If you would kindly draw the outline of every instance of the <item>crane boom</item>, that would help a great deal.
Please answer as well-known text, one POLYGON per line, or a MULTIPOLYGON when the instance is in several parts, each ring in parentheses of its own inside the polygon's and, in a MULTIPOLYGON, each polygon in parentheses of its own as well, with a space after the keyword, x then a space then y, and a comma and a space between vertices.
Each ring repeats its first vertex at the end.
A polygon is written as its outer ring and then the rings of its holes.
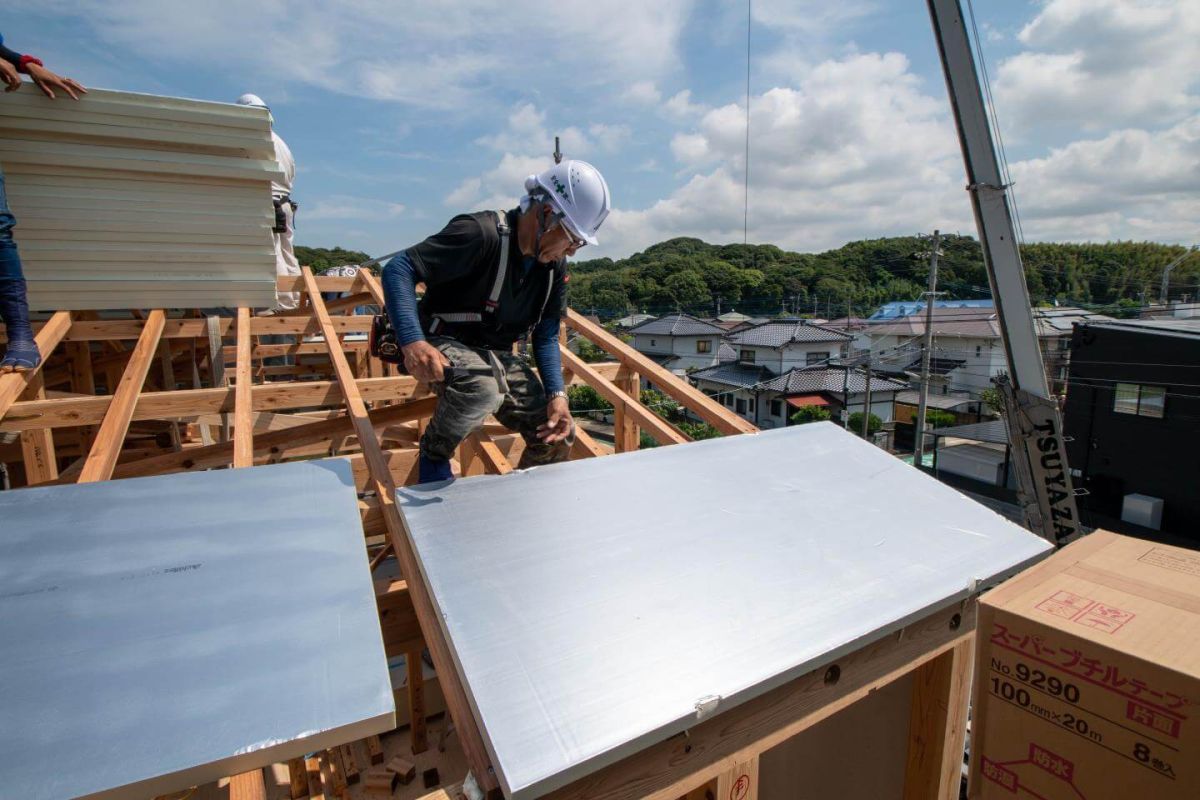
POLYGON ((1081 534, 1074 492, 1066 457, 1059 409, 1049 391, 1031 307, 1008 194, 999 165, 962 10, 960 0, 927 0, 964 160, 971 199, 1009 370, 995 381, 1004 399, 1006 422, 1023 510, 1030 529, 1056 544, 1063 545, 1081 534))

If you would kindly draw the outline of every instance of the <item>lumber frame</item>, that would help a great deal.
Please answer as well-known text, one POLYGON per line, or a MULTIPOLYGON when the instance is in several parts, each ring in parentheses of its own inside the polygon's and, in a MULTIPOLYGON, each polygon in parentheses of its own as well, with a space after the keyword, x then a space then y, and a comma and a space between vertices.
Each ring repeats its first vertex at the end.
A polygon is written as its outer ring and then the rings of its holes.
POLYGON ((53 351, 69 332, 73 324, 69 312, 59 311, 40 327, 35 336, 35 341, 42 356, 42 362, 32 370, 25 372, 0 375, 0 421, 4 418, 12 405, 33 381, 48 361, 53 351))
MULTIPOLYGON (((977 615, 974 597, 963 604, 937 611, 893 634, 729 710, 701 721, 688 731, 647 748, 564 787, 543 795, 544 800, 677 800, 714 780, 738 780, 732 773, 746 770, 761 754, 905 675, 928 668, 930 676, 945 669, 938 660, 948 655, 956 666, 965 653, 967 664, 977 615)), ((911 778, 914 788, 934 785, 924 777, 937 772, 937 786, 942 787, 955 751, 960 764, 963 751, 954 749, 965 733, 967 688, 952 680, 939 683, 937 693, 925 695, 931 699, 944 698, 954 730, 939 731, 943 743, 929 770, 912 768, 911 748, 906 782, 911 778)), ((950 792, 904 795, 938 800, 953 800, 959 796, 957 783, 950 792)), ((922 723, 922 730, 935 730, 922 723)))
POLYGON ((253 432, 251 386, 252 379, 250 317, 249 308, 242 307, 237 310, 237 352, 235 378, 235 399, 233 467, 251 466, 253 458, 253 432))

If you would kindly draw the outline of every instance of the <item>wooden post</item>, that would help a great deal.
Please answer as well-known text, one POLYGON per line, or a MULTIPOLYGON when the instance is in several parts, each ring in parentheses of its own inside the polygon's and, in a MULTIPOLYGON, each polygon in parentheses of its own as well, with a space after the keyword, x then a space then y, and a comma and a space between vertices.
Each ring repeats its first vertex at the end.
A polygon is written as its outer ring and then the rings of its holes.
POLYGON ((229 790, 229 800, 266 800, 267 796, 264 778, 261 768, 230 777, 229 790))
MULTIPOLYGON (((96 393, 95 375, 92 366, 90 347, 87 342, 66 342, 66 348, 70 364, 72 392, 93 397, 96 393)), ((95 433, 95 427, 88 425, 78 427, 80 439, 81 453, 91 449, 95 433)))
MULTIPOLYGON (((52 434, 49 429, 35 429, 20 432, 20 442, 27 485, 31 486, 58 478, 57 459, 52 434)), ((42 372, 36 372, 21 396, 21 400, 34 400, 45 399, 44 378, 42 372)))
MULTIPOLYGON (((634 420, 626 413, 622 407, 616 407, 616 411, 614 423, 614 439, 616 452, 630 452, 638 449, 640 440, 640 429, 634 420)), ((616 386, 630 396, 640 399, 640 383, 638 375, 622 364, 613 382, 616 386)))
POLYGON ((135 406, 164 327, 165 313, 159 308, 149 313, 128 365, 122 376, 80 475, 79 482, 83 483, 109 479, 115 466, 134 411, 135 406))
POLYGON ((915 670, 909 724, 909 738, 903 798, 907 800, 956 800, 959 796, 964 752, 966 720, 969 697, 973 650, 973 638, 967 638, 936 658, 925 663, 915 670))
POLYGON ((717 779, 716 794, 715 800, 757 800, 759 781, 759 759, 756 754, 748 760, 737 763, 731 768, 720 774, 717 779))
POLYGON ((251 466, 253 462, 252 380, 251 338, 250 331, 250 313, 248 308, 242 307, 237 310, 237 346, 235 381, 234 448, 233 467, 251 466))
POLYGON ((407 684, 407 696, 410 712, 410 728, 412 751, 414 755, 428 750, 427 732, 425 716, 425 696, 422 660, 420 651, 413 650, 405 652, 407 684))
POLYGON ((308 785, 304 759, 299 757, 288 760, 287 764, 289 775, 289 790, 291 800, 300 800, 308 795, 308 785))

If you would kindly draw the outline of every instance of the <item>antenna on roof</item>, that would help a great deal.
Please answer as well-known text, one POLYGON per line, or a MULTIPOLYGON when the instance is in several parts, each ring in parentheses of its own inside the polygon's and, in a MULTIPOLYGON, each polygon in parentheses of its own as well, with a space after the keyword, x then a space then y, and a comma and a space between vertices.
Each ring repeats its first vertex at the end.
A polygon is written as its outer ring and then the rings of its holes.
POLYGON ((555 164, 561 163, 562 158, 562 154, 560 148, 559 140, 559 136, 555 136, 555 149, 553 155, 554 160, 555 164))

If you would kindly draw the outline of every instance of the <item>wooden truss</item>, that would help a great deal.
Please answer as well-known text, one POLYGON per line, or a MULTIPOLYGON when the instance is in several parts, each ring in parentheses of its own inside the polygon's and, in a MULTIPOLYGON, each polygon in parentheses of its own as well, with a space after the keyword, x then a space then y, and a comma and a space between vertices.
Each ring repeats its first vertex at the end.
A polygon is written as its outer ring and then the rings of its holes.
MULTIPOLYGON (((0 456, 13 486, 95 481, 322 457, 346 458, 352 465, 371 568, 394 556, 402 578, 377 580, 376 593, 387 656, 405 655, 413 752, 427 749, 421 651, 428 648, 471 771, 487 795, 499 795, 498 783, 448 652, 394 490, 416 479, 417 442, 437 402, 427 387, 370 356, 365 343, 372 317, 354 312, 359 306, 383 306, 382 288, 369 271, 352 278, 315 277, 307 267, 299 278, 280 278, 278 290, 301 292, 301 308, 273 316, 256 316, 247 308, 217 315, 156 309, 101 317, 93 312, 59 311, 37 326, 36 338, 46 360, 38 371, 0 376, 0 456), (322 292, 342 295, 327 302, 322 292)), ((973 604, 917 622, 898 637, 866 647, 828 669, 807 675, 555 793, 556 798, 703 798, 706 792, 742 800, 756 796, 759 754, 903 675, 915 674, 904 797, 957 797, 974 609, 973 604)), ((590 458, 637 449, 642 430, 662 445, 685 443, 688 436, 640 402, 638 390, 643 379, 725 435, 752 433, 758 429, 581 315, 569 310, 565 327, 605 350, 611 361, 587 364, 560 341, 566 381, 594 387, 614 408, 614 442, 610 448, 578 428, 572 459, 590 458)), ((492 419, 461 445, 456 460, 463 475, 508 473, 519 460, 525 442, 492 419)), ((262 774, 258 771, 233 778, 231 796, 262 797, 262 774)), ((301 796, 311 766, 298 759, 289 764, 294 797, 301 796)), ((327 766, 354 762, 352 753, 330 751, 323 756, 327 766)), ((378 741, 364 745, 373 758, 378 741)))

